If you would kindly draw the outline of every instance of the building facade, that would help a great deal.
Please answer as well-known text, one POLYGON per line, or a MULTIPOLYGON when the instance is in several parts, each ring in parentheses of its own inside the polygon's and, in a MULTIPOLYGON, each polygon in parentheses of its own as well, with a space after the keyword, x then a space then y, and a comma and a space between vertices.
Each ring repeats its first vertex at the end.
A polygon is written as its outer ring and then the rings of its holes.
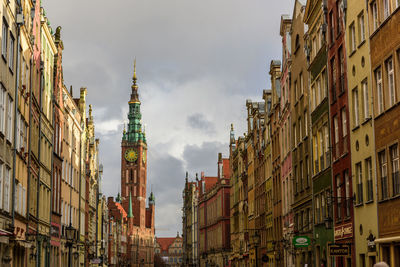
POLYGON ((161 257, 161 258, 167 266, 175 267, 186 266, 196 266, 192 265, 183 263, 183 242, 182 237, 180 237, 178 232, 176 237, 172 238, 166 237, 160 238, 162 237, 156 237, 155 248, 155 254, 161 257))
POLYGON ((183 243, 183 264, 190 266, 199 266, 198 240, 199 236, 198 227, 198 200, 199 194, 197 173, 195 182, 188 182, 188 173, 186 173, 185 188, 183 192, 183 204, 184 202, 183 211, 182 221, 183 231, 182 237, 183 243))
POLYGON ((400 76, 399 71, 400 54, 399 49, 400 41, 400 37, 398 33, 398 26, 400 22, 399 2, 387 0, 384 1, 368 1, 368 8, 370 48, 370 52, 372 83, 372 88, 374 103, 373 109, 374 117, 375 151, 377 176, 378 238, 372 241, 378 245, 378 260, 387 262, 391 266, 395 266, 400 264, 400 247, 399 243, 400 239, 400 228, 398 222, 399 197, 397 197, 400 193, 400 178, 398 169, 399 163, 399 144, 400 128, 398 122, 400 111, 398 103, 399 101, 400 76))

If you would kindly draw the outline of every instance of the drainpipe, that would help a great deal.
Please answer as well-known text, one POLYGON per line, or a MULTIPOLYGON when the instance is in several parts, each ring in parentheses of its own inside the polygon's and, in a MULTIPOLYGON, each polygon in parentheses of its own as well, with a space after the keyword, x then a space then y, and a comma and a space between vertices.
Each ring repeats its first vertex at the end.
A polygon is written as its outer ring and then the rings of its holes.
MULTIPOLYGON (((20 26, 23 25, 23 20, 16 23, 17 35, 16 39, 17 41, 16 48, 17 52, 16 55, 15 74, 16 72, 15 79, 15 90, 14 103, 15 101, 14 108, 14 128, 13 143, 14 147, 13 152, 13 165, 12 188, 12 204, 11 208, 12 212, 12 222, 11 227, 14 232, 15 220, 15 200, 16 178, 16 154, 17 150, 16 146, 17 136, 17 125, 16 118, 18 107, 18 101, 19 79, 19 62, 20 48, 19 50, 20 42, 20 26)), ((17 1, 17 15, 16 19, 18 20, 22 15, 19 1, 17 1)))

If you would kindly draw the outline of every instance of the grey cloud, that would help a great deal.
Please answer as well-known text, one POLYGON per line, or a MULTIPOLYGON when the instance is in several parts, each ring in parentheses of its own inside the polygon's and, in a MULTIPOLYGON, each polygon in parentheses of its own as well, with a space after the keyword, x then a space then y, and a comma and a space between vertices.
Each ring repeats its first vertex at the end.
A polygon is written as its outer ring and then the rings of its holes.
POLYGON ((195 113, 187 117, 187 123, 191 128, 199 130, 210 133, 214 133, 215 131, 215 127, 213 123, 206 118, 204 114, 199 113, 195 113))
POLYGON ((184 149, 183 155, 186 165, 187 170, 192 174, 197 172, 200 176, 200 172, 204 171, 206 175, 213 176, 217 176, 217 163, 218 153, 221 152, 226 156, 228 151, 228 143, 212 142, 206 142, 200 145, 186 145, 184 149))

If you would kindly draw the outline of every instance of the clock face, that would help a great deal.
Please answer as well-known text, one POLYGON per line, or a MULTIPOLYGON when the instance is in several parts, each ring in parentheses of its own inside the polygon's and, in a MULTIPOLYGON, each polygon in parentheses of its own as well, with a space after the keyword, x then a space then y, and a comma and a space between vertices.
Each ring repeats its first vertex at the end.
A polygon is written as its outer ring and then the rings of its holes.
POLYGON ((138 156, 135 150, 133 149, 128 149, 127 151, 126 149, 125 155, 125 159, 130 162, 134 162, 136 161, 138 156))
POLYGON ((142 157, 143 163, 146 163, 146 152, 144 149, 142 152, 142 157))

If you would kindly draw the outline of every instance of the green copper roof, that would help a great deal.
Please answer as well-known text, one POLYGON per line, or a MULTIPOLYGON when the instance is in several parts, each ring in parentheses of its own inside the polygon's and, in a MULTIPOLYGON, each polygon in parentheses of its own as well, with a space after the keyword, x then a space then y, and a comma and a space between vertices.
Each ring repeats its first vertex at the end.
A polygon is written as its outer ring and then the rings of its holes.
POLYGON ((149 204, 155 204, 155 198, 153 193, 152 191, 149 197, 149 204))
POLYGON ((136 74, 136 62, 135 67, 133 79, 133 84, 131 87, 132 91, 131 96, 129 103, 129 111, 128 116, 129 122, 127 131, 123 135, 123 140, 134 143, 141 141, 146 143, 146 140, 144 132, 142 132, 142 127, 141 120, 142 116, 140 110, 140 106, 141 104, 139 100, 138 89, 136 74))
POLYGON ((121 197, 119 191, 116 199, 116 202, 121 203, 121 197))
POLYGON ((129 205, 128 218, 133 218, 132 202, 131 193, 130 191, 129 198, 129 205))

